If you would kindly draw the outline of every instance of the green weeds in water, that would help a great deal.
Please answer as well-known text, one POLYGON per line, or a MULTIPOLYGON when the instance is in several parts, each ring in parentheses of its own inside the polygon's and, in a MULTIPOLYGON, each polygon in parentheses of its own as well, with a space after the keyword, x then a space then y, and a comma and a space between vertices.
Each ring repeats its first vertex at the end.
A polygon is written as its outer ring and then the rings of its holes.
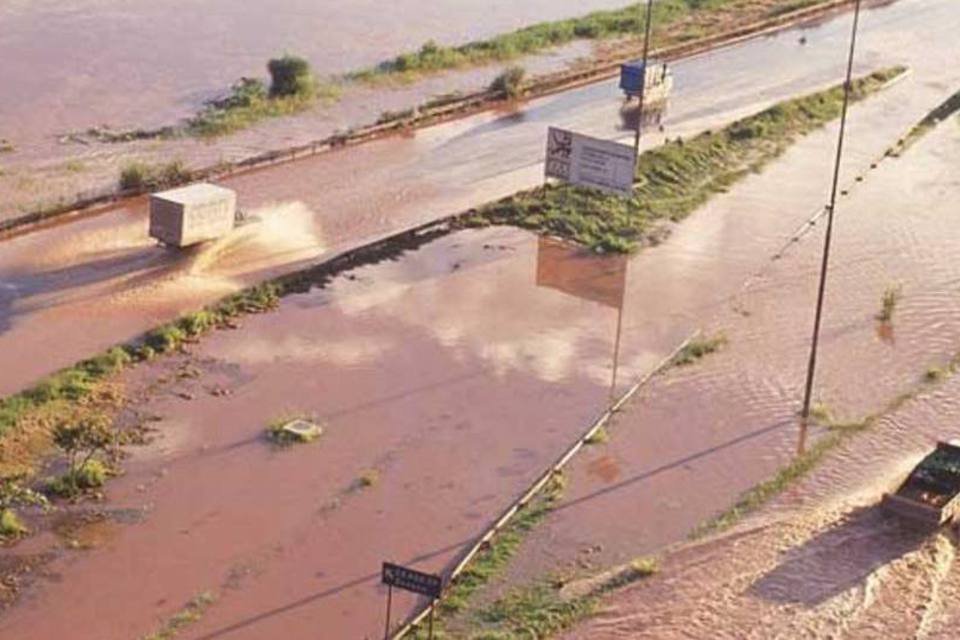
POLYGON ((916 125, 910 131, 904 139, 900 140, 896 146, 888 151, 888 155, 899 156, 933 129, 940 123, 948 119, 960 110, 960 91, 957 91, 946 100, 935 108, 916 125))
POLYGON ((887 288, 884 292, 881 299, 881 310, 877 313, 876 318, 881 322, 889 322, 893 319, 894 313, 902 295, 902 289, 900 285, 895 285, 887 288))
POLYGON ((172 640, 186 628, 202 619, 206 612, 216 601, 215 595, 208 591, 200 594, 192 599, 178 612, 164 622, 160 629, 143 637, 142 640, 172 640))
POLYGON ((652 558, 639 558, 582 594, 565 598, 562 592, 562 581, 542 580, 528 586, 513 590, 492 603, 473 612, 471 627, 479 630, 470 635, 471 640, 527 637, 544 638, 569 628, 595 611, 601 597, 605 594, 655 574, 658 570, 658 562, 652 558))
POLYGON ((12 508, 0 509, 0 542, 10 541, 26 535, 29 531, 16 512, 12 508))
POLYGON ((595 445, 604 444, 608 442, 610 438, 609 433, 605 427, 601 426, 589 437, 585 440, 585 444, 590 445, 595 445))
MULTIPOLYGON (((834 421, 827 410, 822 411, 823 423, 826 433, 767 481, 762 482, 746 492, 729 508, 695 528, 690 535, 690 539, 697 539, 726 530, 741 521, 743 517, 755 511, 814 469, 828 453, 851 437, 872 427, 882 416, 891 414, 898 410, 922 391, 924 387, 918 387, 897 395, 878 412, 857 421, 843 423, 834 421)), ((928 369, 924 377, 928 384, 944 381, 960 368, 960 354, 956 354, 947 366, 928 369), (935 368, 937 373, 930 373, 935 368)))
POLYGON ((688 342, 674 357, 671 362, 671 366, 684 366, 691 365, 709 355, 718 351, 727 344, 727 339, 723 334, 710 337, 698 337, 688 342))
POLYGON ((216 327, 231 327, 239 315, 250 313, 258 313, 274 308, 278 303, 282 288, 277 283, 265 283, 231 295, 209 308, 191 313, 147 333, 142 339, 129 344, 114 347, 100 355, 81 362, 46 378, 32 388, 0 400, 0 438, 12 429, 29 414, 47 405, 63 401, 73 403, 92 394, 104 380, 134 362, 148 360, 158 355, 178 349, 188 342, 216 327))
MULTIPOLYGON (((583 16, 539 23, 486 39, 455 46, 444 46, 430 39, 417 50, 403 53, 372 68, 348 74, 349 79, 369 82, 398 78, 407 82, 419 76, 447 70, 509 61, 524 56, 538 53, 579 40, 606 40, 635 36, 643 31, 645 19, 635 4, 618 9, 593 12, 583 16)), ((749 3, 739 0, 660 0, 654 4, 653 21, 653 39, 655 48, 688 41, 705 34, 708 27, 683 18, 730 15, 749 3)), ((758 15, 757 19, 774 16, 788 10, 815 4, 818 0, 790 0, 772 3, 765 15, 758 15)))
MULTIPOLYGON (((781 154, 793 141, 838 117, 843 100, 843 88, 837 87, 785 102, 737 122, 718 132, 705 132, 689 140, 679 140, 645 152, 640 156, 633 198, 623 198, 594 190, 564 185, 542 186, 482 207, 464 221, 465 226, 496 224, 511 225, 572 240, 600 252, 631 252, 643 244, 656 244, 663 236, 668 223, 681 221, 716 193, 724 191, 750 170, 761 167, 781 154)), ((906 71, 902 66, 874 72, 853 82, 853 100, 860 100, 877 91, 893 78, 906 71)))

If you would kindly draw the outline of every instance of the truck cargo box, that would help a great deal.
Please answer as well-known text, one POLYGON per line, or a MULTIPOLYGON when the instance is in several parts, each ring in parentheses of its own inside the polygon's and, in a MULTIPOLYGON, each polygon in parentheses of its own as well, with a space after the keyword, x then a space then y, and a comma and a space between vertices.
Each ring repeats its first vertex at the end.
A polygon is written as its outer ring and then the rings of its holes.
POLYGON ((629 98, 639 96, 641 85, 645 79, 644 98, 645 103, 654 103, 665 100, 672 88, 673 80, 666 64, 655 60, 649 60, 646 67, 649 71, 645 73, 645 67, 642 61, 635 61, 627 63, 621 65, 620 81, 619 86, 629 98))
POLYGON ((184 247, 219 238, 230 232, 235 225, 236 193, 232 190, 205 183, 199 183, 150 195, 150 216, 149 235, 165 244, 177 247, 184 247))
POLYGON ((931 527, 936 527, 955 520, 960 502, 960 447, 951 443, 939 442, 935 450, 916 465, 894 494, 885 494, 881 505, 888 511, 915 523, 931 527))

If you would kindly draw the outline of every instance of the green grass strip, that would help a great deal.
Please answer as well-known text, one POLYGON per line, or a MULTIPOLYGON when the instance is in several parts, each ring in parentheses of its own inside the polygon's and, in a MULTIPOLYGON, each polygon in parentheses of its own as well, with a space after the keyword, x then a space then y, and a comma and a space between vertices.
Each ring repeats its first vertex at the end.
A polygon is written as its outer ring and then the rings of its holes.
POLYGON ((224 326, 241 314, 264 311, 275 307, 279 300, 281 289, 276 283, 267 283, 250 288, 228 297, 213 306, 188 314, 147 333, 140 339, 128 344, 114 347, 100 355, 83 361, 46 378, 32 388, 0 400, 0 437, 15 426, 27 413, 49 403, 60 401, 74 402, 91 394, 100 382, 132 363, 151 359, 158 355, 176 350, 182 345, 219 326, 224 326))
MULTIPOLYGON (((430 39, 420 49, 403 53, 375 67, 347 74, 347 79, 367 82, 398 77, 412 79, 418 76, 453 69, 513 60, 519 57, 538 53, 579 40, 606 40, 640 35, 645 30, 645 16, 640 5, 634 3, 619 9, 596 11, 579 17, 538 23, 489 38, 454 46, 443 46, 430 39)), ((773 0, 759 12, 755 0, 659 0, 653 4, 653 41, 655 48, 702 38, 721 23, 709 24, 708 18, 719 16, 734 17, 733 23, 744 22, 736 13, 749 12, 749 20, 760 20, 818 4, 823 4, 825 0, 773 0), (685 21, 689 16, 699 19, 685 21)))
MULTIPOLYGON (((749 171, 756 171, 780 155, 798 138, 825 125, 839 116, 843 99, 842 85, 780 103, 757 114, 738 121, 719 131, 702 133, 691 139, 674 141, 643 153, 639 161, 633 198, 624 198, 570 185, 547 185, 523 192, 478 209, 465 223, 471 226, 506 224, 568 239, 600 252, 630 252, 645 244, 655 244, 665 235, 666 223, 681 221, 716 193, 723 192, 749 171)), ((903 66, 878 71, 854 81, 852 99, 859 102, 905 71, 903 66)))
POLYGON ((960 110, 960 92, 959 90, 934 109, 909 131, 907 135, 893 148, 888 151, 888 155, 899 156, 910 147, 931 131, 941 122, 945 121, 960 110))

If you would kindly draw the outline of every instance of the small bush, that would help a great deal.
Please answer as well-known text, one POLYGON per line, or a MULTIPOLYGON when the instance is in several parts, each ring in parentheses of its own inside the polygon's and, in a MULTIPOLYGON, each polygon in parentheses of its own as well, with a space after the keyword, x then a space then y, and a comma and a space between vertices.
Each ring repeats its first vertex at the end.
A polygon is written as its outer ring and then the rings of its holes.
POLYGON ((66 498, 71 498, 81 495, 87 491, 100 488, 105 484, 111 473, 108 467, 102 461, 92 459, 85 462, 75 469, 69 470, 60 476, 52 479, 48 482, 47 489, 51 494, 66 498))
POLYGON ((28 533, 28 529, 23 523, 15 511, 9 508, 0 510, 0 540, 6 540, 18 538, 28 533))
POLYGON ((287 54, 279 58, 271 59, 268 64, 268 70, 271 76, 271 84, 269 93, 270 97, 280 97, 295 96, 307 98, 314 96, 316 91, 316 82, 308 62, 303 58, 287 54))
POLYGON ((192 180, 192 173, 185 165, 182 160, 175 160, 162 165, 152 165, 139 161, 132 161, 122 167, 118 185, 122 190, 141 191, 154 190, 183 184, 192 180))
POLYGON ((526 72, 524 68, 519 66, 514 66, 505 70, 493 80, 489 87, 492 92, 509 99, 516 99, 522 96, 524 91, 524 83, 526 72))
POLYGON ((722 335, 718 335, 711 338, 706 338, 700 337, 692 340, 680 350, 674 358, 672 362, 673 366, 686 366, 698 361, 707 355, 716 352, 727 343, 726 337, 722 335))

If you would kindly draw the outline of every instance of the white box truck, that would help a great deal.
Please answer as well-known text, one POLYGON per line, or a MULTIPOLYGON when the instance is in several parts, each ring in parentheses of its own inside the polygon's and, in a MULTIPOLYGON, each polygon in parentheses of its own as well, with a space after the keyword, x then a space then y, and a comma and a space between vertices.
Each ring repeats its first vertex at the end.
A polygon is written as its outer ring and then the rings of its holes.
POLYGON ((207 183, 199 183, 150 195, 150 212, 149 235, 167 245, 177 247, 185 247, 202 242, 217 239, 229 233, 235 227, 237 198, 235 191, 207 183))

